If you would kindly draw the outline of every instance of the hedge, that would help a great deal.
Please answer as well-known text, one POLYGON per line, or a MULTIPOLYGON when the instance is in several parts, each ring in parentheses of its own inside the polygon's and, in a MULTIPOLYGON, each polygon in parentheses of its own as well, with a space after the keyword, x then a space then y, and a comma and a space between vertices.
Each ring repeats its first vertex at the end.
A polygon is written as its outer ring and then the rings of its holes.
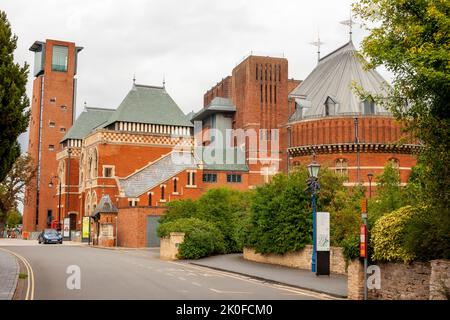
POLYGON ((179 247, 178 257, 182 259, 196 259, 214 254, 223 253, 225 250, 223 234, 210 222, 203 221, 196 218, 182 218, 176 220, 167 222, 160 224, 157 231, 159 237, 166 237, 172 232, 184 232, 185 234, 184 242, 179 247))

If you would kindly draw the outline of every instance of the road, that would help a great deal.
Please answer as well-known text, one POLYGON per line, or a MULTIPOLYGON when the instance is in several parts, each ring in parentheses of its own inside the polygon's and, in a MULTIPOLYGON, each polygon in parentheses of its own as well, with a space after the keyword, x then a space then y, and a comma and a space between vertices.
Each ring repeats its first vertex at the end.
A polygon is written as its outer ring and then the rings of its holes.
POLYGON ((13 251, 26 259, 31 266, 34 276, 34 299, 169 299, 179 299, 183 300, 196 299, 202 300, 215 299, 237 300, 242 299, 322 299, 327 297, 316 293, 279 285, 264 282, 235 274, 222 272, 202 267, 191 265, 185 262, 175 262, 159 260, 159 251, 155 249, 119 249, 115 250, 95 248, 78 245, 38 245, 32 241, 19 242, 22 245, 4 245, 8 240, 0 238, 0 247, 13 251), (67 280, 71 275, 66 272, 70 266, 80 267, 80 289, 68 289, 67 280))

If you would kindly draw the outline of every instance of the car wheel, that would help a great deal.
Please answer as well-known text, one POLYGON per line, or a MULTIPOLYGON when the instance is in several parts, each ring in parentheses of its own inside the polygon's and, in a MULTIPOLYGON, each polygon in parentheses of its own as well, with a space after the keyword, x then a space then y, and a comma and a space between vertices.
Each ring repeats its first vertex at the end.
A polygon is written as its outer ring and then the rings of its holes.
POLYGON ((41 244, 41 242, 42 241, 38 240, 38 243, 41 244))

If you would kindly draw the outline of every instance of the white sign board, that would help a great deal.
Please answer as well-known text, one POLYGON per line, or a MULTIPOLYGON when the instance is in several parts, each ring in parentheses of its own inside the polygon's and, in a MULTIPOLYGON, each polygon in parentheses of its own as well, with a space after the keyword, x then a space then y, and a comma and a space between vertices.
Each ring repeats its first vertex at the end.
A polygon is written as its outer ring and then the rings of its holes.
POLYGON ((70 218, 64 218, 63 233, 63 237, 70 237, 70 218))
POLYGON ((316 233, 316 250, 319 251, 330 251, 330 217, 329 212, 317 212, 316 219, 316 226, 317 224, 316 233))

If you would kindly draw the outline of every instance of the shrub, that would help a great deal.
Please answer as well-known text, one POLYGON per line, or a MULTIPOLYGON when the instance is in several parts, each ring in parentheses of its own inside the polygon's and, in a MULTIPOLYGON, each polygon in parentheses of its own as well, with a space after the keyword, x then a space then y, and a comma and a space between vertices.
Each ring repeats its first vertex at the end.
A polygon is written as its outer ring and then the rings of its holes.
POLYGON ((408 263, 415 259, 415 254, 405 246, 405 236, 408 225, 412 220, 413 217, 418 214, 418 209, 410 206, 406 206, 392 212, 383 216, 377 220, 372 230, 371 240, 373 247, 372 259, 376 261, 399 262, 397 261, 408 263))
POLYGON ((180 245, 179 250, 178 257, 184 259, 196 259, 218 253, 222 253, 225 251, 224 240, 220 231, 210 222, 203 221, 196 218, 182 218, 172 221, 161 223, 158 228, 158 236, 162 237, 166 237, 172 232, 185 232, 185 237, 184 242, 180 245))
POLYGON ((282 174, 276 175, 270 183, 258 187, 254 196, 252 206, 251 227, 247 245, 253 248, 259 253, 273 253, 282 254, 287 252, 300 250, 307 244, 311 243, 312 227, 312 220, 310 208, 310 195, 305 192, 306 184, 306 174, 302 171, 292 173, 289 177, 282 174))
POLYGON ((167 204, 166 209, 165 216, 161 217, 160 222, 163 223, 183 218, 189 218, 198 216, 198 212, 197 203, 191 199, 187 199, 185 200, 180 200, 172 201, 167 204))
POLYGON ((235 190, 224 188, 216 188, 209 190, 198 199, 198 218, 213 223, 222 234, 224 238, 225 250, 227 253, 236 252, 242 252, 242 244, 250 209, 251 196, 251 192, 242 192, 235 190))
POLYGON ((359 235, 353 235, 344 239, 341 244, 342 244, 344 256, 347 260, 351 260, 355 259, 359 257, 360 253, 359 248, 360 250, 360 240, 359 235))
POLYGON ((414 253, 416 260, 427 261, 435 259, 450 259, 450 217, 439 210, 429 208, 425 208, 421 210, 420 214, 413 215, 410 221, 405 228, 404 245, 407 250, 414 253))

